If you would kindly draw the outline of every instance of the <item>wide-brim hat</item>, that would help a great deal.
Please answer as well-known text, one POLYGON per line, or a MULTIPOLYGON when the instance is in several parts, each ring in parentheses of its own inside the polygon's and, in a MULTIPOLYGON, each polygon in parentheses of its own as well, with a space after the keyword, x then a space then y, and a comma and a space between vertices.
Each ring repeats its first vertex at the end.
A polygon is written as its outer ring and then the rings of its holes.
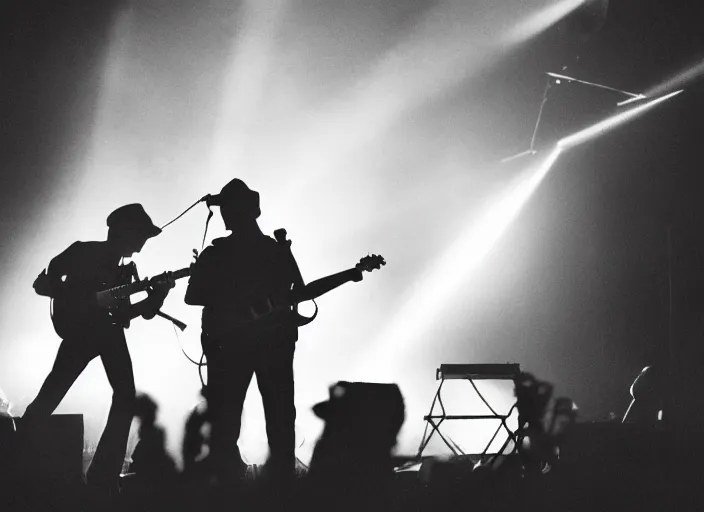
POLYGON ((209 197, 208 204, 221 207, 226 204, 232 212, 251 213, 257 218, 261 215, 259 193, 249 188, 242 180, 235 178, 226 184, 222 189, 220 193, 209 197))
POLYGON ((400 426, 403 422, 405 417, 405 404, 399 388, 396 384, 371 383, 339 381, 329 388, 329 399, 313 406, 313 411, 315 415, 324 420, 352 418, 358 418, 363 415, 380 418, 384 417, 400 426))
POLYGON ((161 229, 155 225, 140 203, 133 203, 118 208, 111 213, 107 219, 107 226, 111 228, 137 233, 148 238, 154 237, 161 233, 161 229))

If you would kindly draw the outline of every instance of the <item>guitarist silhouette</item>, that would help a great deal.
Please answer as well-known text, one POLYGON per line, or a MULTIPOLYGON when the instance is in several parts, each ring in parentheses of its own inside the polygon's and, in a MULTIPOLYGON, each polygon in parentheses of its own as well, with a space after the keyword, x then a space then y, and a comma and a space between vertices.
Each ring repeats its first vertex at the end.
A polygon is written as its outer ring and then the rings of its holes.
POLYGON ((225 185, 219 195, 207 197, 208 204, 218 206, 226 227, 232 235, 214 240, 202 253, 193 266, 185 299, 186 304, 202 306, 202 346, 208 362, 208 408, 212 425, 210 443, 210 460, 216 476, 221 482, 234 483, 243 479, 247 468, 236 445, 240 434, 243 404, 252 376, 256 374, 264 409, 270 456, 264 468, 264 476, 284 483, 295 474, 295 421, 293 359, 298 327, 308 321, 296 313, 297 302, 313 299, 349 281, 362 281, 363 270, 378 268, 385 263, 380 256, 369 256, 352 269, 304 285, 283 230, 277 232, 278 241, 262 233, 256 220, 260 216, 259 195, 238 178, 225 185))
POLYGON ((87 475, 88 484, 101 496, 109 496, 117 491, 120 472, 123 464, 135 400, 135 387, 131 360, 123 329, 130 319, 139 316, 150 319, 156 315, 175 281, 167 274, 162 281, 153 283, 145 300, 131 306, 128 299, 122 306, 120 321, 96 305, 96 292, 106 288, 128 283, 133 279, 134 264, 120 265, 122 258, 138 253, 148 240, 162 232, 153 223, 140 204, 129 204, 114 211, 107 217, 108 233, 106 241, 75 242, 51 261, 47 269, 38 276, 33 286, 38 294, 53 298, 52 322, 62 340, 53 367, 34 401, 30 404, 21 420, 21 434, 27 442, 31 441, 33 427, 52 414, 72 385, 91 360, 100 356, 113 392, 112 403, 105 429, 101 437, 87 475))

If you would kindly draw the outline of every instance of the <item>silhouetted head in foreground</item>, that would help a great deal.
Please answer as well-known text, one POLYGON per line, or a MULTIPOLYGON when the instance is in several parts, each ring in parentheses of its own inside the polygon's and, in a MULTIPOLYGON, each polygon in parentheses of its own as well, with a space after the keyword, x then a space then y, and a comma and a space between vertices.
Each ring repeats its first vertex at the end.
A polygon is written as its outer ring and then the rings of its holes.
POLYGON ((139 418, 143 426, 145 426, 154 424, 156 420, 156 415, 158 407, 155 401, 148 395, 143 393, 136 396, 134 412, 135 417, 139 418))
POLYGON ((660 367, 656 366, 646 366, 635 379, 630 389, 630 392, 633 399, 623 418, 623 423, 637 423, 646 425, 657 426, 660 422, 660 413, 663 409, 664 391, 664 376, 660 367))
POLYGON ((316 405, 314 409, 315 414, 325 421, 325 427, 322 435, 315 448, 310 467, 310 476, 330 478, 329 472, 342 473, 363 478, 373 478, 392 471, 392 451, 397 441, 397 437, 405 418, 405 407, 402 395, 396 384, 352 383, 342 381, 331 387, 329 400, 316 405))
POLYGON ((135 403, 134 416, 140 420, 139 440, 133 454, 133 463, 129 469, 139 477, 142 483, 159 484, 172 480, 176 474, 176 465, 167 451, 165 433, 163 429, 156 422, 158 407, 155 401, 146 394, 138 394, 135 403))
POLYGON ((210 416, 208 412, 207 394, 207 387, 204 387, 201 391, 202 400, 194 407, 188 417, 186 422, 182 446, 182 454, 184 469, 184 473, 188 476, 198 476, 198 469, 202 472, 209 470, 207 457, 209 450, 208 444, 210 431, 212 427, 210 416))

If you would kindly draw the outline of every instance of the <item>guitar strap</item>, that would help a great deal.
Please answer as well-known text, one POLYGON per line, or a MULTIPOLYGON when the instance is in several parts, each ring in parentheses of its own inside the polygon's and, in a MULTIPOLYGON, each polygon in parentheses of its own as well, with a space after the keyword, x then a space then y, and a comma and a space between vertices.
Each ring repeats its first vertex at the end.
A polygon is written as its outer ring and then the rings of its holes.
MULTIPOLYGON (((289 261, 290 266, 293 272, 293 289, 305 287, 305 285, 303 278, 294 256, 293 255, 291 249, 292 242, 286 238, 286 230, 282 228, 274 231, 275 238, 289 261)), ((307 317, 298 313, 298 302, 293 303, 293 310, 296 324, 299 328, 310 323, 317 317, 318 311, 317 303, 313 300, 315 307, 315 311, 311 317, 307 317)))

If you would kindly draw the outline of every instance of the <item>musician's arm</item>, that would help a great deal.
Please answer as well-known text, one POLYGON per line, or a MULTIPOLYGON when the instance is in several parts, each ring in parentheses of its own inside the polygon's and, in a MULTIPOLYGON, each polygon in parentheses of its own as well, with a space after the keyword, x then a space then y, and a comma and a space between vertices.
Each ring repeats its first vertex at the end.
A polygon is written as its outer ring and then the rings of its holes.
POLYGON ((191 276, 188 285, 184 298, 184 302, 189 305, 196 306, 205 306, 206 296, 204 292, 204 287, 202 282, 197 278, 194 279, 195 276, 191 276))
POLYGON ((313 281, 301 287, 294 287, 294 295, 296 300, 300 302, 317 298, 334 289, 348 282, 352 281, 357 282, 363 280, 363 275, 362 271, 352 267, 351 269, 335 274, 313 281))
MULTIPOLYGON (((161 308, 166 298, 175 285, 175 280, 170 273, 166 273, 156 279, 150 280, 151 285, 146 288, 147 298, 133 304, 125 304, 121 307, 123 315, 131 320, 141 316, 148 320, 154 318, 161 308)), ((132 279, 140 279, 135 267, 133 270, 132 279)))
POLYGON ((36 292, 40 295, 54 298, 60 296, 64 290, 62 278, 72 272, 76 260, 78 247, 80 242, 75 242, 60 254, 53 258, 44 272, 40 273, 34 282, 33 286, 36 292))
POLYGON ((218 300, 218 298, 226 294, 225 288, 226 283, 221 274, 222 262, 211 246, 201 253, 192 269, 184 299, 185 304, 196 306, 205 306, 218 300))

